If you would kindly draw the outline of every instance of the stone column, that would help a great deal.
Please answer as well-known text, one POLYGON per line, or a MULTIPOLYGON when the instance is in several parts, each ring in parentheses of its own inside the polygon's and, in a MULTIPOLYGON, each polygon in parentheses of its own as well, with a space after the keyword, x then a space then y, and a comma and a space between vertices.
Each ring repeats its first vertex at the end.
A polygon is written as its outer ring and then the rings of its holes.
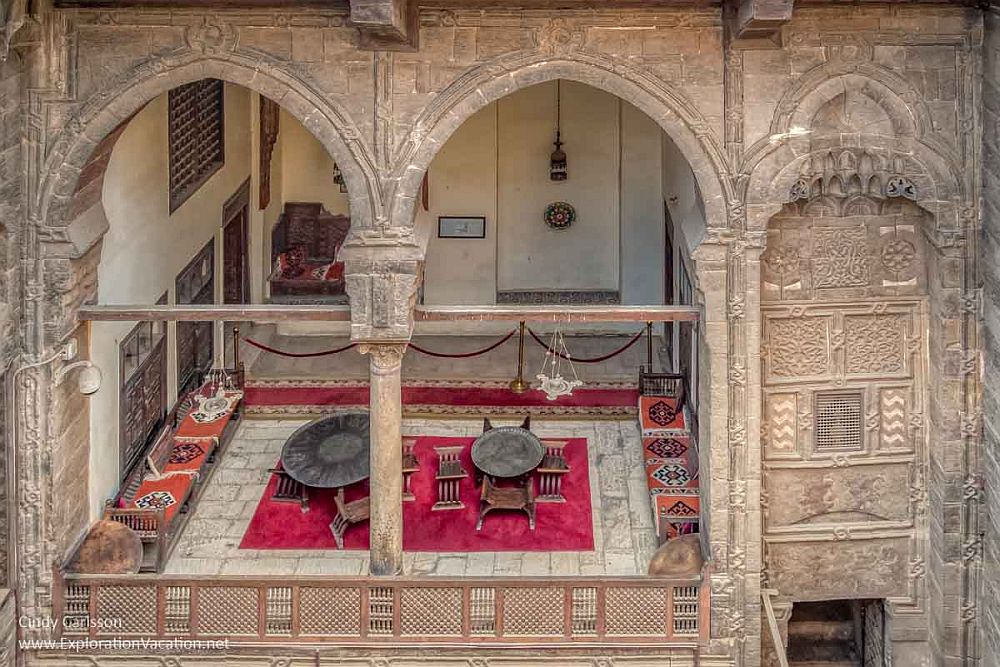
POLYGON ((402 571, 402 439, 401 432, 402 410, 401 385, 401 365, 406 343, 368 343, 359 345, 361 353, 370 355, 370 401, 371 423, 370 486, 370 573, 374 575, 399 575, 402 571))

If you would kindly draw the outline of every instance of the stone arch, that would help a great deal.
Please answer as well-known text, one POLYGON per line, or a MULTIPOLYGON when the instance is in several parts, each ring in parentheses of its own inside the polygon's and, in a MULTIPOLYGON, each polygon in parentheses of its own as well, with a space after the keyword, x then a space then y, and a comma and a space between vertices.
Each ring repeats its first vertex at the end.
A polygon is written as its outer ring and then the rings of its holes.
POLYGON ((840 181, 858 176, 864 190, 874 187, 873 169, 859 175, 858 170, 870 159, 883 162, 881 187, 885 187, 890 174, 895 174, 913 185, 915 202, 934 216, 938 228, 960 227, 960 202, 965 194, 965 184, 955 175, 960 173, 953 152, 932 134, 930 116, 918 93, 902 78, 872 64, 817 67, 788 91, 779 104, 769 135, 759 141, 749 151, 746 199, 749 228, 763 230, 773 215, 794 197, 807 166, 830 155, 840 157, 849 152, 861 155, 844 171, 842 161, 833 166, 840 181), (851 131, 836 127, 830 107, 852 96, 878 112, 868 114, 879 119, 851 131), (817 124, 823 132, 813 132, 817 124))
POLYGON ((468 118, 487 105, 528 86, 560 79, 586 84, 616 96, 634 105, 657 123, 677 145, 691 167, 704 204, 706 224, 709 228, 726 228, 730 223, 727 211, 734 198, 725 156, 707 120, 683 94, 650 75, 617 63, 606 57, 576 52, 554 55, 533 52, 498 58, 467 72, 437 96, 416 121, 409 137, 402 147, 393 170, 392 191, 386 198, 393 220, 411 226, 422 177, 445 142, 468 118))
MULTIPOLYGON (((74 196, 84 168, 102 141, 118 127, 151 100, 178 86, 205 78, 215 78, 246 87, 272 99, 294 116, 319 140, 341 168, 348 187, 354 222, 358 227, 370 226, 380 208, 379 185, 374 161, 348 114, 300 79, 277 68, 262 69, 260 61, 234 53, 208 55, 200 54, 151 60, 127 73, 102 90, 89 96, 52 142, 35 203, 36 219, 41 222, 48 240, 61 247, 50 256, 79 257, 101 236, 71 227, 74 196)), ((90 220, 87 226, 100 225, 102 220, 90 220)), ((102 210, 91 215, 103 216, 102 210)))

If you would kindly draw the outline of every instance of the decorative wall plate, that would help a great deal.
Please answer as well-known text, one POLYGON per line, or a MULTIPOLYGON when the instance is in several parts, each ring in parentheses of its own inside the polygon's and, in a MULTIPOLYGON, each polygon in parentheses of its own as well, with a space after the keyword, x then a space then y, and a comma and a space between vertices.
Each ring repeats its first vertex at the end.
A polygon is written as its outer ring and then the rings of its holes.
POLYGON ((552 228, 557 230, 561 230, 569 228, 575 220, 576 216, 575 209, 568 203, 564 202, 554 202, 546 207, 544 217, 546 224, 552 228))

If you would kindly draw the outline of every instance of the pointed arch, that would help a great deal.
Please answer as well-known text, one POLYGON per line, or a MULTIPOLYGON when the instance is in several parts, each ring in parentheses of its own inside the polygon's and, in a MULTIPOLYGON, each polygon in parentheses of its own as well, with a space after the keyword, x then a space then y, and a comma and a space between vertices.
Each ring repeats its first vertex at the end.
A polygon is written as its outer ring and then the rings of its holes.
MULTIPOLYGON (((292 75, 275 68, 262 69, 258 62, 235 53, 209 55, 197 54, 180 58, 164 58, 147 61, 87 99, 51 143, 35 203, 36 215, 48 240, 62 247, 52 255, 78 257, 101 236, 90 231, 70 228, 73 196, 83 168, 101 141, 151 100, 178 86, 205 78, 214 78, 245 87, 273 100, 297 119, 319 140, 341 168, 348 187, 353 223, 360 227, 369 226, 376 217, 380 203, 377 170, 356 126, 344 110, 292 75)), ((103 211, 95 211, 85 225, 100 228, 103 211)))
POLYGON ((707 227, 725 229, 730 223, 727 213, 733 200, 729 166, 715 134, 706 118, 680 93, 654 77, 603 56, 577 52, 556 55, 531 52, 501 58, 481 65, 467 72, 436 97, 415 122, 409 137, 397 155, 391 180, 393 191, 387 194, 387 205, 396 224, 411 225, 422 177, 439 150, 462 123, 482 108, 518 90, 537 84, 560 79, 586 84, 616 96, 632 104, 656 122, 678 147, 690 165, 703 200, 707 227))

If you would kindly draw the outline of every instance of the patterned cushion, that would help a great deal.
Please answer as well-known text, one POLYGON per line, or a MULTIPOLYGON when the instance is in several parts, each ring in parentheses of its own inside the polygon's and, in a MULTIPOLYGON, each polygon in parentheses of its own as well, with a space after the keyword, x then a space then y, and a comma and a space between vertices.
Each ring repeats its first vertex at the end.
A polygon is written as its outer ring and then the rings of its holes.
POLYGON ((344 266, 343 262, 331 262, 333 263, 323 264, 311 269, 310 273, 311 279, 322 281, 337 281, 343 279, 344 270, 344 266))
POLYGON ((674 459, 686 457, 691 449, 691 439, 686 436, 679 436, 643 437, 643 441, 644 456, 647 461, 653 459, 674 459))

